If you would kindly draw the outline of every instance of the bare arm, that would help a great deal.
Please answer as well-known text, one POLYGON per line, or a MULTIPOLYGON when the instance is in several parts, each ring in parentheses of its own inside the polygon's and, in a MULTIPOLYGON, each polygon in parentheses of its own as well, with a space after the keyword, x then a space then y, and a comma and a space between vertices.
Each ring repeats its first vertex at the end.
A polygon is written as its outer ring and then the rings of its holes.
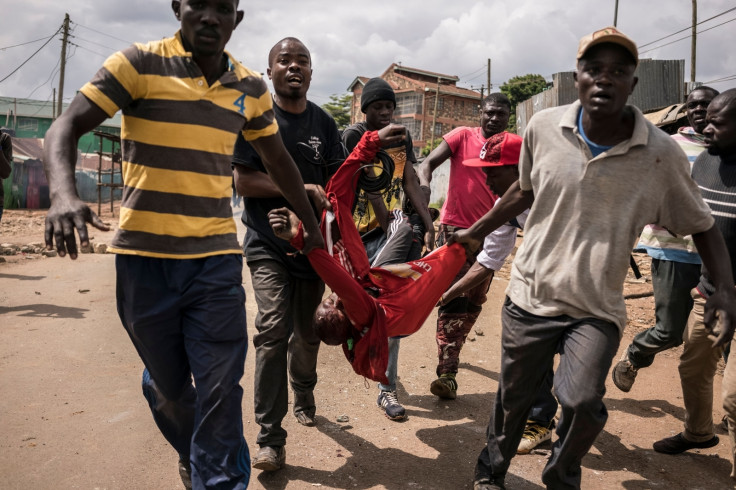
MULTIPOLYGON (((283 197, 279 189, 268 174, 251 168, 240 165, 235 165, 234 169, 235 183, 236 189, 239 195, 251 198, 266 198, 283 197)), ((304 184, 305 190, 319 212, 325 209, 332 209, 325 192, 321 185, 314 184, 304 184)))
POLYGON ((429 196, 424 194, 420 187, 418 178, 411 162, 407 161, 404 168, 403 183, 405 192, 412 205, 421 218, 425 228, 425 233, 424 237, 425 245, 429 251, 434 248, 434 226, 429 213, 428 206, 428 200, 429 196))
POLYGON ((451 286, 443 295, 440 301, 441 306, 447 303, 460 296, 467 291, 481 284, 489 278, 494 277, 494 271, 485 267, 476 261, 462 278, 451 286))
POLYGON ((721 234, 715 225, 706 231, 692 235, 699 254, 708 273, 716 288, 715 293, 708 298, 705 308, 704 323, 708 328, 713 329, 716 319, 721 324, 720 331, 715 333, 717 337, 714 343, 714 347, 728 342, 732 339, 736 325, 736 290, 732 273, 732 268, 728 250, 721 234))
POLYGON ((280 135, 277 133, 272 135, 251 141, 252 146, 258 152, 271 179, 294 209, 296 213, 303 222, 305 234, 305 246, 303 252, 308 253, 312 248, 324 248, 324 242, 320 233, 317 222, 304 189, 304 184, 297 167, 290 155, 284 146, 280 135))
POLYGON ((71 259, 77 259, 77 248, 74 228, 78 233, 81 247, 90 244, 86 223, 104 231, 110 230, 90 208, 79 199, 75 185, 75 167, 77 155, 77 145, 80 137, 102 123, 107 117, 106 113, 82 94, 78 94, 64 113, 54 122, 45 135, 43 162, 49 186, 51 206, 47 214, 45 225, 45 241, 47 249, 52 250, 54 241, 60 258, 68 252, 71 259))
POLYGON ((12 169, 11 165, 12 155, 12 141, 10 136, 3 132, 0 136, 0 179, 5 179, 10 176, 12 169))
POLYGON ((487 213, 469 228, 465 230, 458 231, 449 237, 448 243, 452 243, 456 242, 464 245, 473 252, 480 247, 485 236, 520 214, 532 205, 534 198, 532 191, 525 191, 521 189, 518 181, 515 181, 504 194, 502 199, 487 213))
POLYGON ((371 204, 371 206, 378 222, 379 226, 383 229, 384 233, 388 233, 388 222, 389 214, 385 203, 381 194, 370 193, 366 193, 366 195, 371 204))
POLYGON ((452 152, 449 146, 444 139, 425 159, 419 166, 418 173, 420 184, 424 190, 427 203, 431 203, 430 186, 432 178, 432 174, 436 168, 449 158, 451 157, 452 152))

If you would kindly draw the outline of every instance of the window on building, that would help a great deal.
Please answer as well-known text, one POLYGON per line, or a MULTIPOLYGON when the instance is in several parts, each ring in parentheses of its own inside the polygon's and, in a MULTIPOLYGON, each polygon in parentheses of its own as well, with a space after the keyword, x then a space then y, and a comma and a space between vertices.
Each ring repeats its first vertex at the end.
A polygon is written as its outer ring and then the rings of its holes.
POLYGON ((396 108, 394 112, 394 116, 418 114, 422 114, 422 99, 424 95, 412 92, 407 93, 396 94, 396 108))
POLYGON ((440 136, 442 136, 443 133, 442 128, 442 124, 440 123, 435 123, 434 130, 434 135, 435 137, 440 136))
POLYGON ((406 127, 413 141, 416 141, 422 139, 421 137, 422 121, 414 119, 409 117, 401 118, 396 120, 397 123, 402 125, 406 127))
POLYGON ((440 96, 437 106, 438 108, 438 112, 440 112, 444 110, 444 97, 440 96))
POLYGON ((17 131, 38 131, 38 120, 34 118, 19 117, 17 121, 17 131))

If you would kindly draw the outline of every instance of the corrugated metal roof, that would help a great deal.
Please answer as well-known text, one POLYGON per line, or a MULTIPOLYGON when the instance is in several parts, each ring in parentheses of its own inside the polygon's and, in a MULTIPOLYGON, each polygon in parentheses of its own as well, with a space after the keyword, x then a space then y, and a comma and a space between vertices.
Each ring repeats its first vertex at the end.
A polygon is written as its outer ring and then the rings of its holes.
POLYGON ((392 63, 384 72, 382 76, 391 71, 397 72, 404 71, 410 73, 414 73, 427 76, 444 79, 455 82, 459 81, 458 77, 454 75, 450 75, 433 72, 421 69, 404 66, 396 63, 392 63))
MULTIPOLYGON (((0 115, 14 114, 19 117, 30 117, 52 119, 53 103, 51 100, 44 101, 32 99, 5 97, 0 97, 0 115)), ((111 118, 106 120, 102 125, 104 126, 117 127, 121 127, 121 113, 119 112, 111 118)), ((64 110, 70 105, 67 103, 63 103, 64 110)))
POLYGON ((17 158, 21 160, 42 160, 43 148, 43 144, 44 140, 40 138, 12 138, 13 150, 13 159, 17 158))

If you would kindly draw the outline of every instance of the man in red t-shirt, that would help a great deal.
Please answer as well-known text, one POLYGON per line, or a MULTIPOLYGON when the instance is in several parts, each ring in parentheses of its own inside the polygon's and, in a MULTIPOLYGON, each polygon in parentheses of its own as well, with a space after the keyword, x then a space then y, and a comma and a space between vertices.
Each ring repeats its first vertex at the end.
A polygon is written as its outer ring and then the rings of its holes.
MULTIPOLYGON (((480 127, 459 127, 444 135, 442 143, 430 153, 420 166, 418 172, 421 186, 430 202, 430 184, 433 171, 449 158, 450 166, 449 188, 440 219, 438 244, 445 243, 447 237, 456 231, 468 228, 493 207, 496 197, 485 184, 487 178, 481 169, 462 165, 464 160, 478 157, 481 149, 488 138, 505 130, 510 116, 510 101, 503 93, 492 93, 482 101, 480 127)), ((457 389, 456 375, 458 370, 460 351, 468 334, 475 323, 485 302, 490 280, 489 279, 449 302, 440 306, 438 314, 436 338, 438 353, 437 379, 432 382, 430 389, 433 394, 446 399, 456 399, 457 389)), ((469 257, 455 280, 462 278, 475 261, 475 257, 469 257)))
MULTIPOLYGON (((365 133, 356 147, 327 185, 326 191, 332 209, 324 212, 321 227, 327 245, 326 249, 314 249, 306 255, 311 265, 334 293, 320 305, 316 314, 318 332, 326 343, 335 344, 342 343, 346 356, 357 373, 375 381, 387 383, 388 337, 410 335, 419 329, 466 260, 464 248, 458 246, 442 247, 422 259, 405 263, 371 267, 359 234, 352 221, 351 209, 355 196, 357 178, 362 163, 371 160, 380 147, 402 139, 405 128, 395 125, 391 125, 377 132, 369 131, 365 133), (321 324, 326 320, 330 325, 321 324)), ((269 212, 269 220, 276 236, 290 241, 299 250, 304 245, 299 219, 285 207, 269 212)))

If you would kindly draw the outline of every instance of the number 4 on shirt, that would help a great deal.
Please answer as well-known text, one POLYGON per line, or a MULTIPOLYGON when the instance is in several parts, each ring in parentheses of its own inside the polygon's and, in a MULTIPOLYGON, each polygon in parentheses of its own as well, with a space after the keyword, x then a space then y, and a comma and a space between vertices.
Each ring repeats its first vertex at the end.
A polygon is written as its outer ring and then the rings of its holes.
POLYGON ((244 115, 245 103, 245 95, 241 95, 233 104, 234 106, 238 107, 238 111, 239 113, 244 115))

